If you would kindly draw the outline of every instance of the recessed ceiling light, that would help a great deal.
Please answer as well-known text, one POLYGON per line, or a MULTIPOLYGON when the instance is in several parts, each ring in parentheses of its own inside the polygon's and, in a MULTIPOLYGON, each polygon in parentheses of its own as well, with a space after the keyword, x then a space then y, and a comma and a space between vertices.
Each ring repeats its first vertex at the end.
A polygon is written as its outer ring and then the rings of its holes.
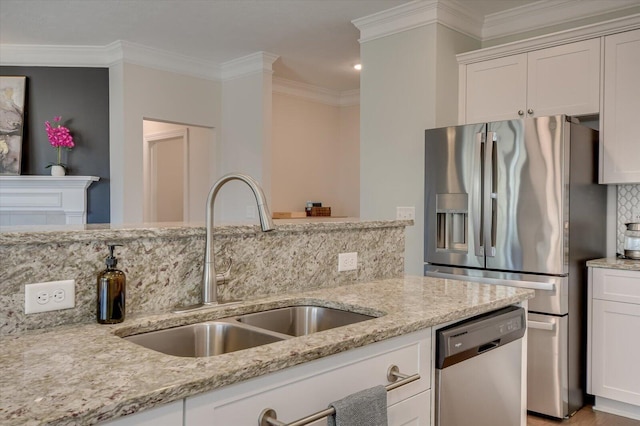
POLYGON ((362 69, 362 65, 360 64, 356 64, 355 66, 354 64, 354 69, 358 70, 358 71, 362 69))

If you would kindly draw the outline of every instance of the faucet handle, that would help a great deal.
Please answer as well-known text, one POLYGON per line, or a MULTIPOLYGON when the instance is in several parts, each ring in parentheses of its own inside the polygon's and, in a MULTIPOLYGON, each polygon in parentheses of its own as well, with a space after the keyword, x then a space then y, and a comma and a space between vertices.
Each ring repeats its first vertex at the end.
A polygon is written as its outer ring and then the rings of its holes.
POLYGON ((232 260, 230 257, 228 260, 228 265, 223 273, 217 273, 216 276, 216 281, 217 283, 226 284, 227 280, 229 280, 230 276, 230 271, 232 264, 232 260))

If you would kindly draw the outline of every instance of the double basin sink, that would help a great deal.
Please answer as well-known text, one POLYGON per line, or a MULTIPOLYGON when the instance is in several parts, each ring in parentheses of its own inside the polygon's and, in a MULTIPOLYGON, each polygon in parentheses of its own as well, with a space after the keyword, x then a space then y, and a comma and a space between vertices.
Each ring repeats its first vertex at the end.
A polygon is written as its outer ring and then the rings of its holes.
POLYGON ((170 355, 184 357, 205 357, 227 353, 271 343, 372 319, 376 317, 358 313, 317 306, 295 306, 231 317, 123 337, 124 339, 147 348, 170 355))

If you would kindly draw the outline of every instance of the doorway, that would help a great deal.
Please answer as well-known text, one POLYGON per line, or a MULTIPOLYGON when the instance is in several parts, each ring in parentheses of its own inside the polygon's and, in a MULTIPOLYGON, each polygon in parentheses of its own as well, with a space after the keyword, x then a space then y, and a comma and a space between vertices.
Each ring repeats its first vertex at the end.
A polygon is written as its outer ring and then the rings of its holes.
POLYGON ((186 223, 205 222, 205 205, 209 190, 217 174, 217 162, 219 158, 216 149, 216 132, 214 128, 190 124, 176 123, 147 119, 143 119, 143 196, 141 201, 143 205, 143 222, 182 222, 186 223))
POLYGON ((187 127, 145 134, 144 139, 146 157, 145 178, 145 199, 144 222, 186 222, 189 217, 189 132, 187 127))

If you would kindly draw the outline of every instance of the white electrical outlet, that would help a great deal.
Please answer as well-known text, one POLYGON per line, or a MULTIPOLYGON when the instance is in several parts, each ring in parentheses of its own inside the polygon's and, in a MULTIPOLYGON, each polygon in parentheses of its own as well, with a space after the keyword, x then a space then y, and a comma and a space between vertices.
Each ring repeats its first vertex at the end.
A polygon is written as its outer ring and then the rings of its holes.
POLYGON ((351 252, 349 253, 340 253, 338 257, 338 271, 340 272, 344 271, 357 270, 357 252, 351 252))
POLYGON ((25 314, 30 314, 34 313, 58 310, 72 308, 75 306, 75 280, 62 280, 49 282, 29 284, 25 285, 25 314))
POLYGON ((639 223, 640 221, 640 206, 636 206, 631 209, 632 215, 630 222, 635 223, 639 223))
POLYGON ((396 219, 399 220, 415 220, 415 207, 411 206, 413 207, 397 207, 396 214, 396 219))

